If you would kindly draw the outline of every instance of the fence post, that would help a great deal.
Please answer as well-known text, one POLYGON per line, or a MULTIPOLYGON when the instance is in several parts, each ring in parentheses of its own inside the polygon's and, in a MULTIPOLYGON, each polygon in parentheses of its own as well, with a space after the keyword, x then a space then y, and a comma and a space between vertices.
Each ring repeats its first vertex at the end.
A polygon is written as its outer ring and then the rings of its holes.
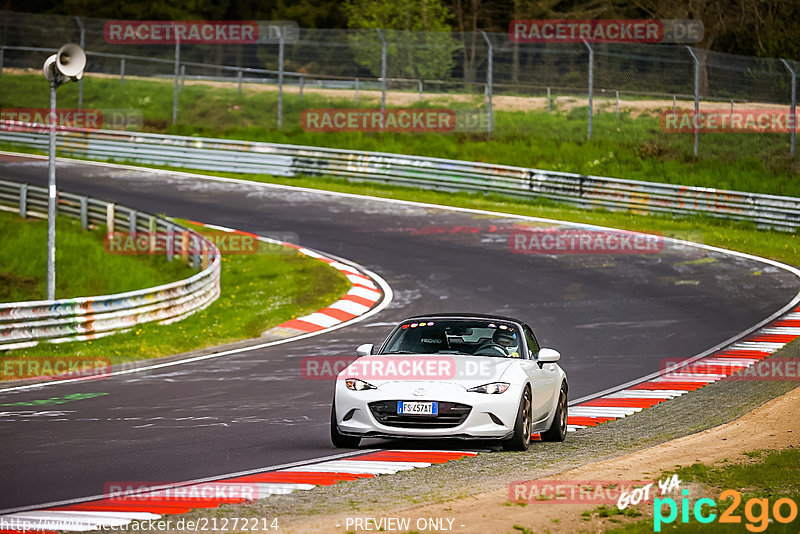
POLYGON ((615 108, 615 112, 616 118, 618 121, 619 117, 619 91, 615 91, 616 99, 615 108))
POLYGON ((693 59, 695 64, 695 92, 694 121, 693 119, 694 127, 694 145, 693 152, 696 157, 698 154, 698 142, 699 134, 697 118, 699 113, 699 94, 700 72, 700 64, 698 59, 693 50, 690 46, 686 46, 693 59))
POLYGON ((790 67, 789 63, 785 59, 780 59, 791 75, 791 97, 790 112, 792 123, 791 130, 790 153, 790 158, 793 165, 795 154, 795 149, 797 125, 796 104, 797 80, 796 71, 790 67))
POLYGON ((83 195, 80 199, 80 218, 81 226, 83 230, 88 230, 88 198, 83 195))
MULTIPOLYGON (((75 19, 79 27, 80 31, 80 47, 85 51, 85 28, 79 16, 74 16, 75 19)), ((79 81, 79 87, 78 108, 81 110, 83 102, 83 86, 84 78, 82 75, 79 81)))
POLYGON ((166 223, 165 227, 166 241, 166 258, 169 262, 173 261, 174 252, 175 238, 174 233, 172 229, 172 225, 170 223, 166 223))
POLYGON ((239 68, 237 74, 238 94, 241 95, 242 93, 242 70, 243 69, 239 68))
POLYGON ((593 74, 594 52, 592 48, 585 39, 581 39, 589 51, 588 89, 588 126, 587 131, 588 139, 592 139, 593 119, 593 74))
POLYGON ((675 113, 676 109, 676 96, 677 95, 673 94, 673 103, 672 108, 673 114, 675 113))
POLYGON ((106 204, 106 220, 107 232, 111 235, 114 231, 115 209, 115 205, 112 203, 106 204))
POLYGON ((376 29, 381 40, 382 45, 381 58, 381 79, 382 87, 381 110, 381 118, 382 116, 381 126, 383 126, 383 118, 385 113, 387 81, 386 78, 387 56, 387 44, 382 32, 380 29, 376 29))
POLYGON ((173 101, 172 120, 172 124, 175 125, 177 121, 178 103, 178 80, 179 74, 180 52, 180 41, 176 31, 177 27, 173 22, 173 30, 175 37, 175 50, 174 73, 174 88, 173 101))
POLYGON ((730 100, 730 124, 733 124, 734 106, 734 100, 732 97, 730 100))
POLYGON ((487 82, 486 86, 487 88, 487 95, 488 99, 487 103, 488 119, 488 134, 492 135, 493 123, 492 101, 493 95, 493 46, 485 31, 481 31, 482 34, 487 44, 488 49, 487 82))
POLYGON ((355 80, 355 90, 354 105, 358 106, 359 96, 359 80, 357 77, 355 80))
POLYGON ((301 100, 303 99, 304 81, 305 77, 301 74, 299 81, 299 99, 301 100))
POLYGON ((4 46, 0 45, 0 76, 2 76, 3 67, 4 61, 4 46))
POLYGON ((27 196, 28 184, 26 183, 21 184, 19 202, 19 213, 21 217, 25 218, 27 214, 27 196))
POLYGON ((186 65, 181 65, 180 70, 180 91, 181 93, 184 89, 185 79, 186 65))
POLYGON ((128 214, 129 224, 129 233, 133 234, 135 235, 137 223, 137 213, 134 209, 130 209, 128 214))
POLYGON ((421 78, 418 83, 419 95, 419 102, 422 103, 423 99, 423 81, 421 78))
POLYGON ((282 125, 283 89, 284 61, 284 37, 282 28, 279 28, 279 48, 278 89, 277 127, 280 129, 282 125))
POLYGON ((149 239, 149 250, 152 255, 155 251, 156 247, 157 234, 156 229, 157 229, 155 216, 150 215, 148 223, 149 239))
POLYGON ((125 58, 121 58, 120 63, 120 82, 121 86, 124 82, 125 70, 125 58))
POLYGON ((547 88, 547 113, 549 114, 551 111, 551 90, 548 86, 547 88))

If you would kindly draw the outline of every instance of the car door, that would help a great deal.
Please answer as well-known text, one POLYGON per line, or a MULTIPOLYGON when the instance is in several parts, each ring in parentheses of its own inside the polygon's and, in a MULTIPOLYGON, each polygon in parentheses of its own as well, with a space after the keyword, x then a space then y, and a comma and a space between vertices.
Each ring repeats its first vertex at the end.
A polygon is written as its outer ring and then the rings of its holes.
POLYGON ((537 422, 548 417, 554 404, 554 396, 557 389, 557 375, 554 364, 548 364, 540 365, 536 358, 540 347, 529 325, 523 325, 523 330, 528 350, 524 355, 526 359, 523 363, 525 371, 531 379, 533 398, 533 412, 532 421, 537 422))

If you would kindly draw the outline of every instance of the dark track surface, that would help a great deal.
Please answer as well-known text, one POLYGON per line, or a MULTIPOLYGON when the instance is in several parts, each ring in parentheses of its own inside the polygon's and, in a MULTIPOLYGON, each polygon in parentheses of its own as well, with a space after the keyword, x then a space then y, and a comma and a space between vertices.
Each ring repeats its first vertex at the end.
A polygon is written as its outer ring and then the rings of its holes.
MULTIPOLYGON (((258 233, 295 231, 302 245, 351 259, 378 273, 391 285, 396 295, 388 309, 364 322, 305 340, 209 360, 80 384, 62 384, 31 391, 0 393, 0 404, 79 393, 108 392, 106 396, 37 409, 17 406, 0 408, 0 509, 99 494, 110 481, 172 481, 192 479, 335 454, 328 440, 328 422, 333 383, 302 380, 299 361, 305 356, 353 354, 356 344, 382 341, 392 322, 413 314, 449 311, 488 312, 519 317, 532 323, 543 346, 558 348, 570 381, 570 398, 577 398, 656 371, 662 359, 693 356, 759 322, 791 300, 800 285, 795 275, 762 263, 692 247, 667 246, 659 255, 539 255, 510 253, 506 233, 490 228, 511 226, 510 219, 248 184, 233 184, 73 163, 58 163, 59 189, 117 201, 146 211, 218 224, 258 233), (448 233, 456 226, 478 227, 479 233, 448 233), (443 234, 412 230, 435 226, 449 229, 443 234)), ((0 157, 0 178, 46 185, 46 161, 0 157)), ((470 447, 469 443, 450 442, 450 449, 470 447)), ((384 446, 385 442, 372 440, 367 446, 384 446)))

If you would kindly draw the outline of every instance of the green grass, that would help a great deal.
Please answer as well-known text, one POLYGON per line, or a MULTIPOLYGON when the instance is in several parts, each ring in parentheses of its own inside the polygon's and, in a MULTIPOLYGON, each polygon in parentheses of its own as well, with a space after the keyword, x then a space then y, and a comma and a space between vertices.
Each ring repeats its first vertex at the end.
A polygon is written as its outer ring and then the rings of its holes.
MULTIPOLYGON (((764 525, 768 533, 797 533, 800 526, 800 514, 789 524, 776 521, 768 523, 761 516, 761 510, 757 505, 751 508, 751 517, 746 516, 746 502, 751 499, 767 499, 771 519, 773 506, 778 499, 787 498, 800 507, 800 488, 797 483, 800 478, 800 450, 793 448, 780 451, 774 451, 752 456, 754 463, 713 465, 697 464, 677 469, 677 473, 685 489, 687 483, 703 484, 704 497, 709 497, 717 503, 716 507, 704 506, 703 513, 707 515, 712 512, 717 514, 717 520, 707 524, 697 523, 690 510, 690 522, 681 523, 680 510, 674 523, 662 525, 662 532, 689 533, 699 532, 726 533, 757 532, 764 525), (733 500, 719 498, 721 492, 729 488, 742 493, 740 505, 732 510, 732 516, 741 517, 741 524, 723 524, 719 522, 719 516, 731 506, 733 500)), ((653 533, 653 519, 647 519, 605 532, 619 534, 653 533)), ((700 496, 697 487, 693 486, 694 493, 690 493, 691 503, 700 496)), ((784 516, 789 515, 789 507, 784 505, 781 512, 784 516)), ((674 495, 675 499, 680 507, 680 495, 674 495)), ((669 511, 664 505, 664 515, 669 511)))
MULTIPOLYGON (((699 158, 692 155, 693 135, 662 133, 657 115, 649 114, 633 118, 623 110, 618 120, 612 112, 595 113, 593 140, 586 141, 586 108, 576 108, 569 112, 548 114, 540 111, 496 111, 495 133, 490 139, 483 133, 406 134, 340 133, 304 132, 300 126, 300 113, 307 108, 332 107, 354 107, 351 92, 343 92, 340 98, 328 98, 307 91, 302 101, 293 91, 284 93, 284 128, 276 128, 277 91, 246 88, 240 96, 233 83, 223 87, 189 83, 179 96, 179 122, 171 126, 172 84, 166 81, 129 79, 121 86, 116 79, 90 77, 84 82, 84 108, 131 108, 143 111, 145 131, 401 153, 469 160, 624 178, 794 196, 800 196, 800 183, 789 165, 789 134, 701 134, 699 158)), ((0 107, 47 107, 48 90, 40 75, 4 75, 0 80, 0 107)), ((77 108, 77 84, 68 84, 59 89, 59 107, 77 108)), ((480 107, 483 98, 475 96, 472 103, 451 103, 444 97, 434 97, 422 106, 480 107)), ((362 96, 360 107, 375 106, 377 102, 362 96)))
POLYGON ((322 262, 302 255, 294 249, 285 248, 280 251, 270 246, 269 252, 249 255, 226 255, 222 256, 221 296, 207 308, 171 325, 161 325, 150 323, 139 325, 130 332, 90 341, 59 344, 43 344, 32 348, 5 352, 6 357, 33 356, 105 356, 115 363, 153 358, 255 337, 265 330, 291 319, 317 310, 340 298, 351 287, 344 275, 322 262))
MULTIPOLYGON (((83 231, 78 220, 58 216, 56 228, 56 298, 101 295, 136 290, 168 283, 191 276, 195 272, 183 262, 167 262, 162 258, 150 256, 113 255, 106 252, 101 231, 83 231)), ((0 302, 12 302, 32 300, 44 300, 46 296, 47 248, 47 222, 41 219, 23 218, 6 211, 0 211, 0 257, 0 302)))

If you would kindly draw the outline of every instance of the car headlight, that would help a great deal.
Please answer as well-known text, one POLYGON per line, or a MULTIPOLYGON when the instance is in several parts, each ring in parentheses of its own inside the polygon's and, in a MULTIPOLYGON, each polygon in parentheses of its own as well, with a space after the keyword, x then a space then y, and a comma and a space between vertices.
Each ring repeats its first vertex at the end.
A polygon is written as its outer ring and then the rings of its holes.
POLYGON ((499 382, 495 382, 475 387, 468 390, 469 392, 473 392, 489 394, 500 394, 506 391, 509 387, 509 383, 499 382))
POLYGON ((369 390, 372 389, 376 389, 376 387, 362 380, 357 379, 353 378, 349 378, 345 380, 346 387, 350 390, 357 391, 369 390))

